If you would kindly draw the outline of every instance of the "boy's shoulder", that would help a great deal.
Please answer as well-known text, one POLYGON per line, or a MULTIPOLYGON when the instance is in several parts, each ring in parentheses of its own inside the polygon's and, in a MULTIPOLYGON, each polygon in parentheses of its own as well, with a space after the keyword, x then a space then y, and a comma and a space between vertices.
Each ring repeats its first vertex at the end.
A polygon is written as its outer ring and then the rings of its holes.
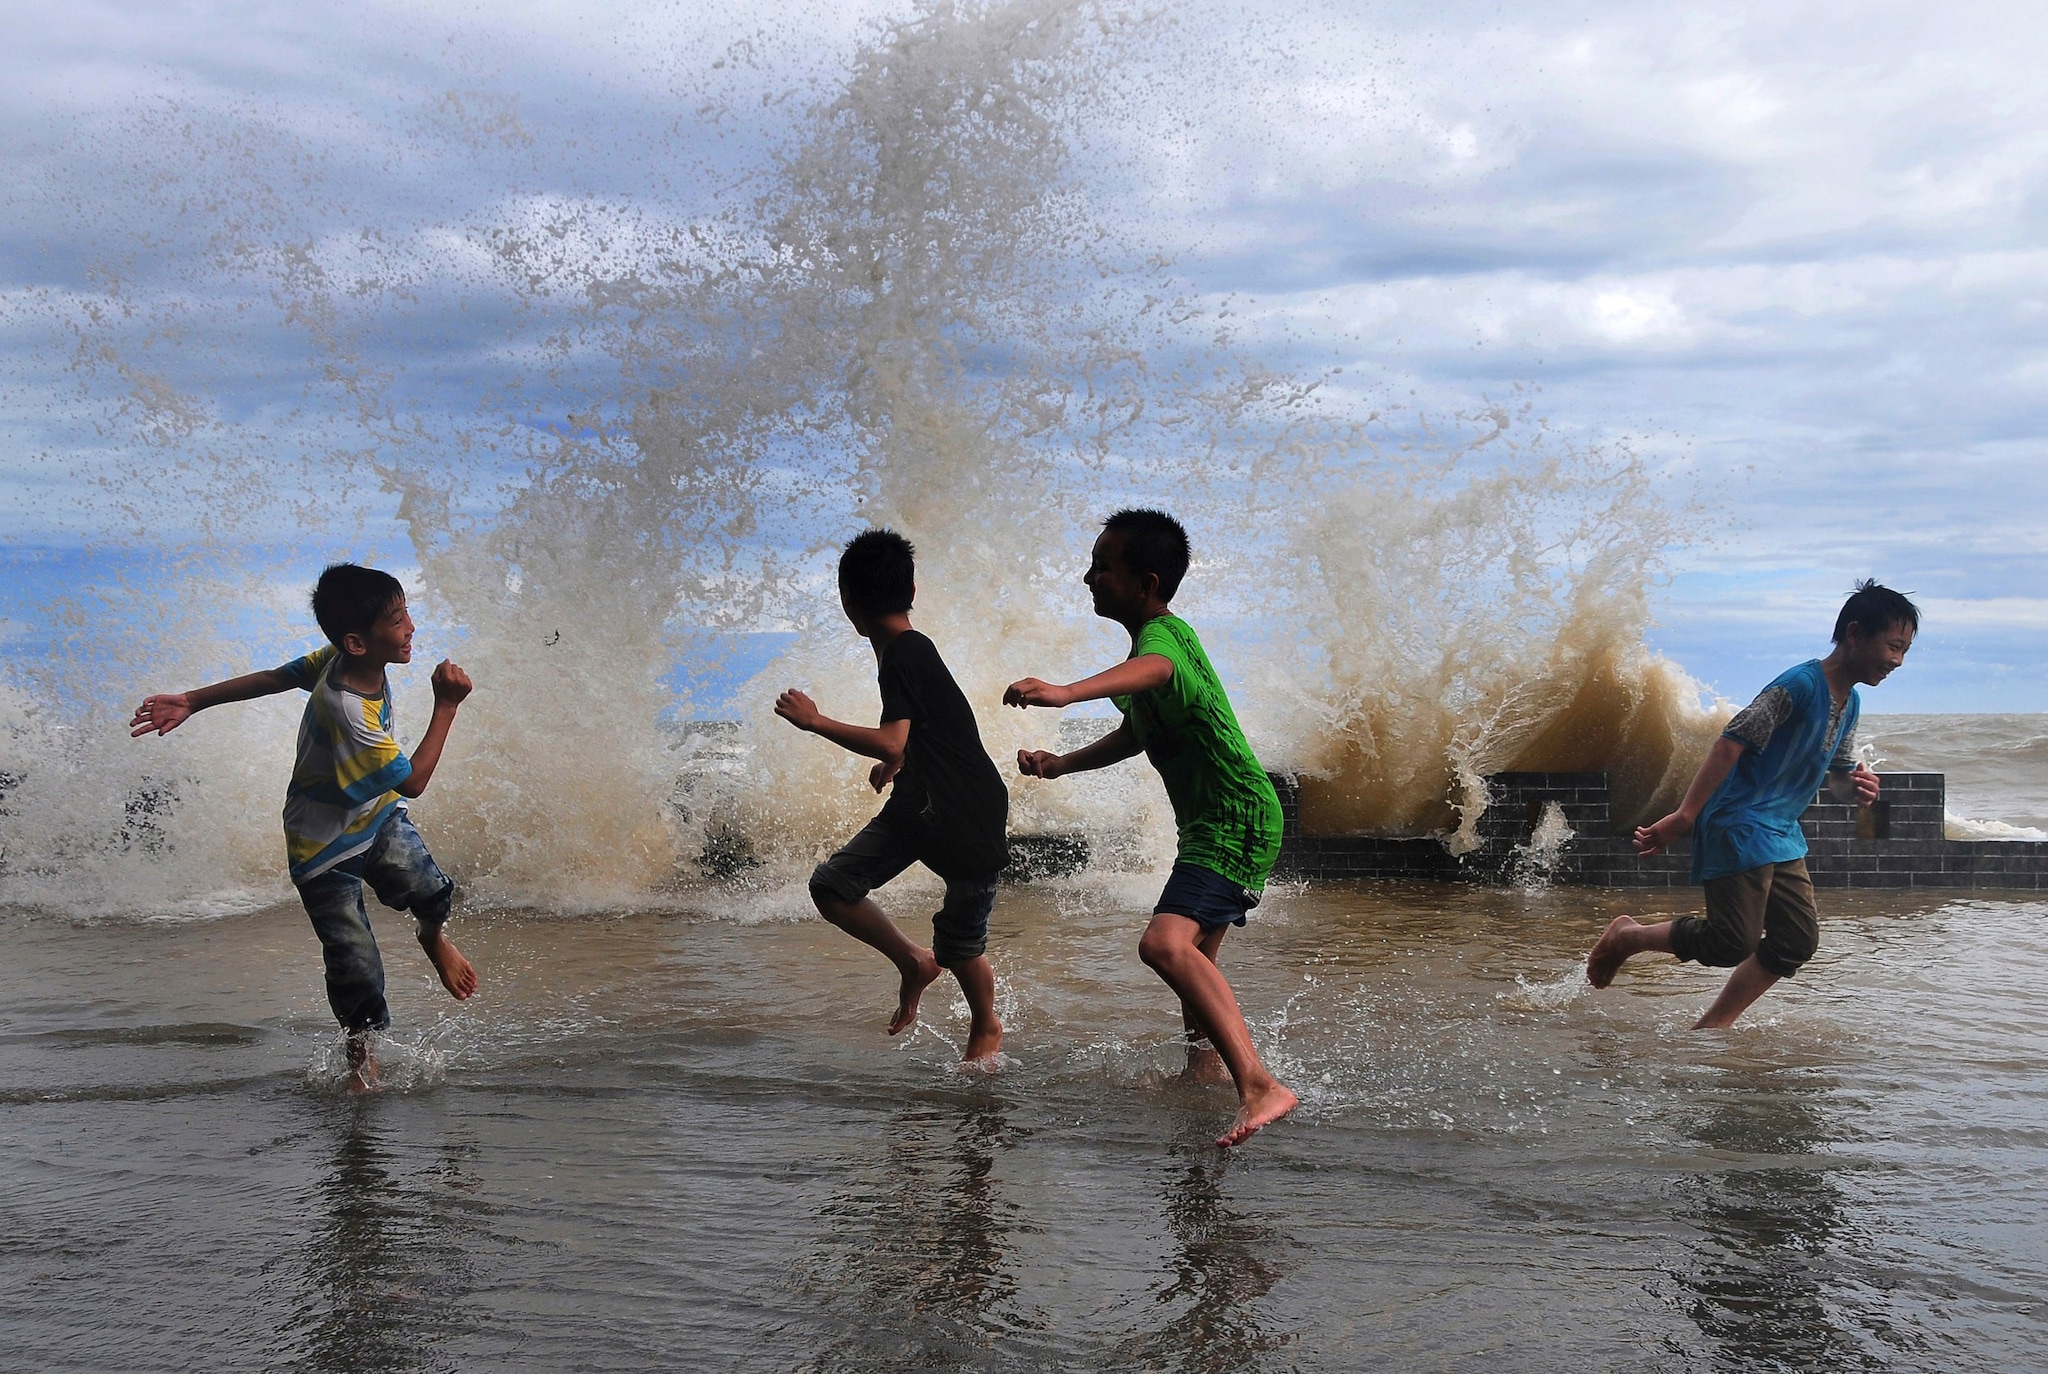
POLYGON ((1759 696, 1779 691, 1787 692, 1796 700, 1804 700, 1810 697, 1817 683, 1824 687, 1825 680, 1819 659, 1809 659, 1785 669, 1767 683, 1759 692, 1759 696))
POLYGON ((885 672, 895 669, 913 669, 934 663, 943 666, 944 660, 935 643, 926 635, 911 627, 899 633, 886 645, 880 657, 879 668, 885 672))
POLYGON ((324 673, 337 657, 339 652, 332 643, 321 646, 281 666, 279 670, 299 689, 310 691, 317 687, 324 673))
POLYGON ((1168 611, 1152 618, 1141 627, 1134 646, 1134 653, 1162 652, 1170 656, 1175 652, 1202 651, 1200 637, 1190 623, 1175 613, 1168 611))
POLYGON ((900 633, 885 646, 878 661, 878 678, 884 694, 885 719, 893 719, 890 710, 909 716, 920 703, 927 708, 940 698, 930 694, 959 691, 950 670, 931 639, 913 628, 900 633))

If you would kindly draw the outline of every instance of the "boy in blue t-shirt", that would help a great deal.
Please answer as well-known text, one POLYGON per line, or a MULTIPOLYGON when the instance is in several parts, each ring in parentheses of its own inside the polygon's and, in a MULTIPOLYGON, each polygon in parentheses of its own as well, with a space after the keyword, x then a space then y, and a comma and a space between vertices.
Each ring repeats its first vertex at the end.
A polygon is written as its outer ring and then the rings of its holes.
POLYGON ((311 596, 314 614, 331 643, 278 668, 252 673, 187 692, 146 697, 131 722, 131 735, 166 734, 198 710, 296 689, 309 693, 283 816, 289 871, 323 948, 327 1000, 347 1035, 351 1093, 378 1086, 370 1034, 389 1025, 383 967, 361 894, 366 882, 384 905, 413 913, 419 941, 448 993, 464 1001, 478 988, 476 970, 444 934, 455 885, 437 867, 407 815, 406 800, 422 795, 437 766, 459 705, 473 688, 465 672, 445 659, 431 674, 435 706, 427 729, 409 758, 395 740, 387 666, 410 662, 413 629, 402 584, 386 572, 343 562, 324 569, 311 596))
POLYGON ((1624 961, 1641 952, 1662 952, 1735 972, 1694 1028, 1725 1028, 1776 982, 1795 973, 1817 949, 1818 927, 1800 819, 1824 780, 1835 799, 1870 805, 1879 795, 1878 777, 1852 758, 1860 703, 1854 685, 1875 686, 1900 666, 1918 630, 1919 610, 1906 596, 1867 580, 1859 584, 1838 616, 1830 654, 1784 672, 1729 722, 1698 771, 1677 811, 1634 833, 1639 854, 1654 855, 1689 833, 1694 834, 1691 877, 1704 888, 1706 914, 1646 926, 1625 915, 1612 921, 1587 958, 1587 979, 1598 989, 1608 986, 1624 961))

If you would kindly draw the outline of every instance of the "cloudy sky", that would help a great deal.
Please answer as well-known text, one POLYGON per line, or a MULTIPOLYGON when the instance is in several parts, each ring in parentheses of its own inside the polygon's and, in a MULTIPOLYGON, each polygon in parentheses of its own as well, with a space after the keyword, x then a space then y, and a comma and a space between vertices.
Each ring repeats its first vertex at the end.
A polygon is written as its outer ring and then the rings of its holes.
MULTIPOLYGON (((1236 345, 1345 371, 1340 383, 1442 415, 1519 394, 1557 435, 1645 454, 1691 530, 1670 549, 1653 641, 1705 682, 1736 696, 1819 648, 1846 587, 1863 575, 1918 593, 1928 624, 1913 659, 1870 710, 2048 710, 2048 406, 2048 88, 2034 68, 2048 44, 2048 9, 2016 3, 1546 4, 1443 3, 1174 7, 1123 24, 1095 101, 1081 101, 1074 160, 1094 213, 1232 319, 1236 345)), ((92 547, 136 518, 98 478, 134 476, 157 444, 172 491, 186 430, 232 422, 256 434, 185 501, 153 492, 145 520, 182 539, 279 447, 333 441, 335 396, 313 351, 232 262, 236 245, 261 240, 286 258, 300 226, 348 235, 381 283, 363 318, 333 290, 352 362, 403 378, 379 393, 430 444, 440 412, 472 419, 507 374, 475 341, 501 321, 472 289, 454 225, 544 219, 551 204, 617 202, 682 223, 736 193, 881 24, 909 6, 28 4, 14 3, 0 65, 7 209, 0 231, 0 489, 15 634, 33 585, 92 576, 92 547), (123 329, 132 354, 93 353, 123 329)))

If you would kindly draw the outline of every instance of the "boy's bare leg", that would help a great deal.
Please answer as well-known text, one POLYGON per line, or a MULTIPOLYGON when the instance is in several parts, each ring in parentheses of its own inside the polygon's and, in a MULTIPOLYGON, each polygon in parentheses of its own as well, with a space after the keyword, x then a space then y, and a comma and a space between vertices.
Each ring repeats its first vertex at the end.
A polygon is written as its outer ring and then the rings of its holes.
POLYGON ((829 922, 882 953, 895 964, 901 976, 898 1007, 887 1028, 890 1035, 895 1035, 915 1023, 922 991, 942 972, 931 951, 912 942, 868 897, 855 904, 814 894, 820 914, 829 922))
POLYGON ((1216 964, 1200 947, 1202 928, 1192 918, 1170 913, 1157 913, 1139 943, 1141 959, 1169 984, 1206 1033, 1231 1074, 1240 1098, 1240 1109, 1230 1128, 1215 1143, 1220 1147, 1231 1147, 1297 1107, 1299 1098, 1270 1074, 1258 1058, 1235 996, 1216 964))
MULTIPOLYGON (((1209 1042, 1207 1034, 1189 1005, 1183 1001, 1184 1024, 1187 1041, 1187 1059, 1183 1080, 1193 1084, 1212 1085, 1230 1081, 1230 1075, 1221 1057, 1209 1042)), ((1203 928, 1196 947, 1214 964, 1219 964, 1220 947, 1229 928, 1226 924, 1203 928)))
POLYGON ((1614 918, 1589 954, 1586 963, 1587 978, 1594 988, 1603 989, 1609 986, 1623 963, 1629 958, 1643 952, 1670 952, 1672 922, 1644 926, 1629 915, 1614 918))
POLYGON ((1767 971, 1754 954, 1733 970, 1726 984, 1708 1009, 1695 1024, 1693 1029, 1717 1029, 1729 1027, 1742 1013, 1779 980, 1779 976, 1767 971))
POLYGON ((371 1049, 371 1031, 359 1030, 347 1034, 347 1056, 350 1069, 347 1090, 352 1096, 377 1091, 380 1086, 378 1066, 371 1049))
POLYGON ((457 1000, 467 1000, 478 988, 478 976, 473 966, 447 937, 441 924, 422 924, 416 932, 419 942, 436 970, 443 987, 457 1000))
POLYGON ((950 970, 959 982, 971 1013, 971 1026, 962 1062, 993 1060, 1000 1048, 1004 1028, 997 1016, 994 1003, 995 987, 992 967, 985 956, 977 956, 964 962, 951 965, 950 970))

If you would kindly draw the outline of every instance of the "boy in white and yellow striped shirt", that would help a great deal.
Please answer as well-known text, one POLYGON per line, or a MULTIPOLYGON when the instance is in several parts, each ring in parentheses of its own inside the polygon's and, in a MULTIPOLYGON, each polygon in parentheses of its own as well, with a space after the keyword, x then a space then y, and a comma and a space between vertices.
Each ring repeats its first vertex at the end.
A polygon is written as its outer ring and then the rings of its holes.
POLYGON ((441 872, 406 814, 406 800, 422 795, 436 768, 458 708, 473 686, 462 669, 445 659, 432 674, 435 711, 417 748, 409 758, 395 739, 387 666, 410 661, 413 630, 402 585, 387 573, 347 563, 325 568, 313 592, 313 610, 330 644, 278 668, 249 674, 185 693, 150 696, 131 721, 131 735, 167 733, 197 710, 298 688, 309 693, 283 816, 290 873, 323 947, 328 1000, 348 1036, 352 1092, 377 1086, 370 1034, 389 1025, 382 964, 361 894, 366 882, 385 906, 413 913, 419 940, 449 994, 462 1001, 477 989, 477 972, 445 934, 454 884, 441 872))

